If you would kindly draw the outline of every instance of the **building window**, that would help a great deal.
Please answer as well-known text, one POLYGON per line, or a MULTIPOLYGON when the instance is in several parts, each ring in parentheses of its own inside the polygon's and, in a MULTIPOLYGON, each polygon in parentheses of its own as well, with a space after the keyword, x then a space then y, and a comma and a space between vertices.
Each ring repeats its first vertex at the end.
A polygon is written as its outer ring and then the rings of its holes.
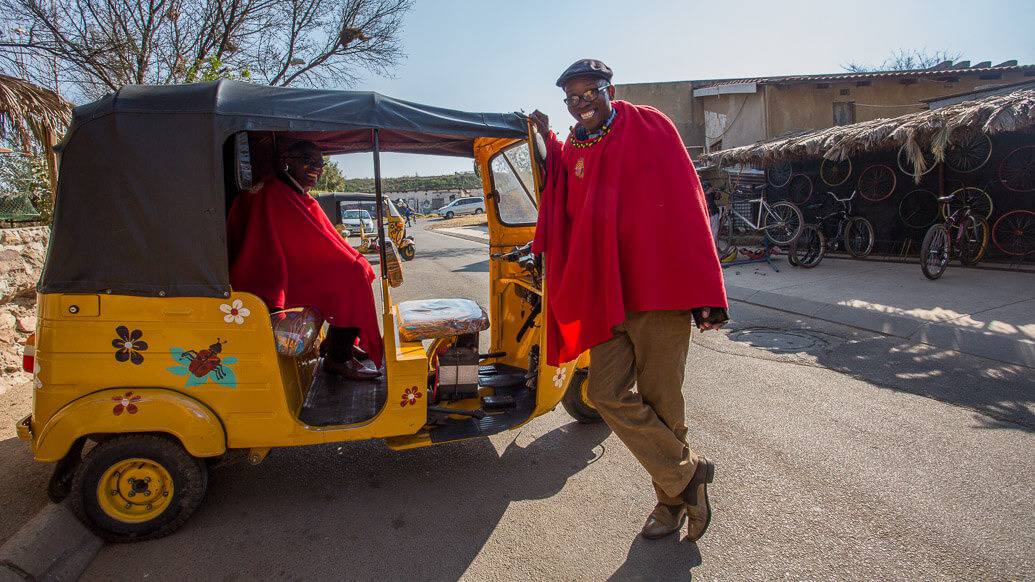
POLYGON ((855 102, 833 102, 833 124, 836 126, 840 126, 855 123, 855 102))

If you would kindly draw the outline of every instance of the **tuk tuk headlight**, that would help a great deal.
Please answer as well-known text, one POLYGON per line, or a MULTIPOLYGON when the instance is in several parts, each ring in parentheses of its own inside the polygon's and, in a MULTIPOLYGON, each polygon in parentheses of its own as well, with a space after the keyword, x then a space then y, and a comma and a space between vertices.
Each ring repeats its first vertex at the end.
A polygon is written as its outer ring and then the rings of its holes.
POLYGON ((323 321, 322 317, 316 309, 306 307, 280 311, 271 314, 271 318, 277 352, 282 355, 293 357, 297 357, 310 351, 318 338, 323 321))

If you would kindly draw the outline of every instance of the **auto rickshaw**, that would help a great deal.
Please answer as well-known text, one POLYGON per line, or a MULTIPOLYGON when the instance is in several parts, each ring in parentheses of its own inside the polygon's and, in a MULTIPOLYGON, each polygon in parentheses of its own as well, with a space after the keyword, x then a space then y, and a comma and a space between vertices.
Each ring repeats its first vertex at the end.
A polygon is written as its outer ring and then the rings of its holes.
POLYGON ((227 80, 180 86, 131 86, 75 110, 74 120, 58 151, 62 157, 49 255, 38 287, 38 317, 34 345, 26 346, 25 365, 35 378, 33 412, 16 426, 19 437, 29 442, 36 460, 57 463, 47 491, 54 500, 66 499, 85 524, 112 541, 158 538, 177 529, 204 499, 209 466, 233 453, 259 464, 273 448, 382 438, 391 449, 407 449, 491 435, 520 426, 562 404, 581 423, 599 419, 585 395, 588 355, 556 369, 543 361, 545 289, 540 261, 529 253, 540 183, 534 129, 521 114, 467 113, 400 101, 373 93, 263 87, 227 80), (320 372, 319 319, 306 308, 271 313, 258 297, 230 287, 226 218, 232 199, 272 174, 275 151, 299 138, 314 142, 326 153, 371 152, 378 201, 382 201, 380 153, 386 151, 473 157, 483 176, 490 235, 488 312, 470 300, 433 298, 395 303, 391 292, 404 278, 395 244, 385 236, 384 205, 376 203, 385 370, 378 381, 352 381, 320 372), (479 352, 479 335, 489 333, 489 352, 479 352))
MULTIPOLYGON (((376 214, 375 205, 376 194, 362 193, 323 193, 313 195, 332 223, 342 232, 342 213, 355 209, 368 211, 372 216, 376 214)), ((415 257, 416 248, 412 236, 407 235, 405 219, 390 198, 383 198, 383 215, 386 219, 387 235, 394 243, 401 258, 407 262, 415 257)), ((356 247, 363 254, 378 252, 377 233, 358 229, 353 229, 347 236, 359 234, 360 240, 356 247)))

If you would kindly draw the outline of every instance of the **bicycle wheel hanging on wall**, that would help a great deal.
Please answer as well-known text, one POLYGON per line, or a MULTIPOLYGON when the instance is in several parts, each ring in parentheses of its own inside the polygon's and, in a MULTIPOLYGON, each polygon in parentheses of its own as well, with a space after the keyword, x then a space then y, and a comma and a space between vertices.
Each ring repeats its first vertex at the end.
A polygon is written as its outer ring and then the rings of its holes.
POLYGON ((821 163, 820 172, 820 176, 824 183, 830 186, 837 186, 843 184, 850 176, 852 172, 852 164, 850 159, 846 158, 842 160, 829 160, 824 158, 821 163))
POLYGON ((813 184, 811 179, 808 175, 799 173, 792 176, 789 183, 788 199, 796 204, 803 204, 810 199, 813 189, 813 184))
POLYGON ((1014 192, 1026 192, 1035 191, 1035 146, 1023 146, 1013 150, 1001 161, 998 171, 1000 181, 1005 188, 1014 192))
MULTIPOLYGON (((901 172, 914 177, 914 166, 906 151, 906 146, 904 145, 898 150, 897 159, 897 163, 901 172)), ((925 175, 933 169, 936 163, 933 153, 921 148, 923 158, 925 165, 925 169, 919 176, 925 175)))
POLYGON ((992 150, 992 143, 990 137, 985 133, 969 127, 964 126, 954 129, 945 148, 945 163, 947 167, 955 172, 962 173, 972 172, 983 166, 991 156, 992 150))
POLYGON ((964 206, 970 206, 971 210, 974 215, 988 220, 991 216, 993 211, 993 201, 987 192, 975 187, 965 187, 952 192, 953 199, 941 207, 941 213, 943 217, 947 217, 964 206))
POLYGON ((862 198, 875 202, 888 198, 894 191, 897 184, 897 178, 894 169, 885 164, 875 164, 867 167, 860 176, 857 186, 857 191, 862 198))
POLYGON ((1035 212, 1028 210, 1016 210, 1002 215, 997 220, 992 230, 992 239, 995 246, 1003 253, 1013 256, 1026 256, 1035 252, 1035 212))
POLYGON ((898 215, 903 224, 916 229, 926 228, 939 219, 939 205, 936 195, 928 189, 918 188, 906 194, 900 201, 898 215))
POLYGON ((790 182, 793 172, 793 168, 790 162, 777 162, 768 167, 766 171, 767 183, 774 188, 781 188, 785 186, 790 182))

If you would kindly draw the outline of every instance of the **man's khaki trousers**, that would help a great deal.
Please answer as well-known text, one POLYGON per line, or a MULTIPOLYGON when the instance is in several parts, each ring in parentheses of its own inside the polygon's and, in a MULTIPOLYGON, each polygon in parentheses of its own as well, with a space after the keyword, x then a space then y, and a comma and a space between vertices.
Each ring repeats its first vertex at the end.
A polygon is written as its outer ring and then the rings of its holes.
POLYGON ((627 312, 625 321, 613 329, 614 335, 610 340, 590 349, 591 360, 587 392, 590 400, 610 427, 626 445, 651 476, 660 502, 672 505, 681 504, 680 494, 692 478, 697 457, 688 445, 682 387, 693 322, 691 311, 647 311, 643 312, 627 312))

